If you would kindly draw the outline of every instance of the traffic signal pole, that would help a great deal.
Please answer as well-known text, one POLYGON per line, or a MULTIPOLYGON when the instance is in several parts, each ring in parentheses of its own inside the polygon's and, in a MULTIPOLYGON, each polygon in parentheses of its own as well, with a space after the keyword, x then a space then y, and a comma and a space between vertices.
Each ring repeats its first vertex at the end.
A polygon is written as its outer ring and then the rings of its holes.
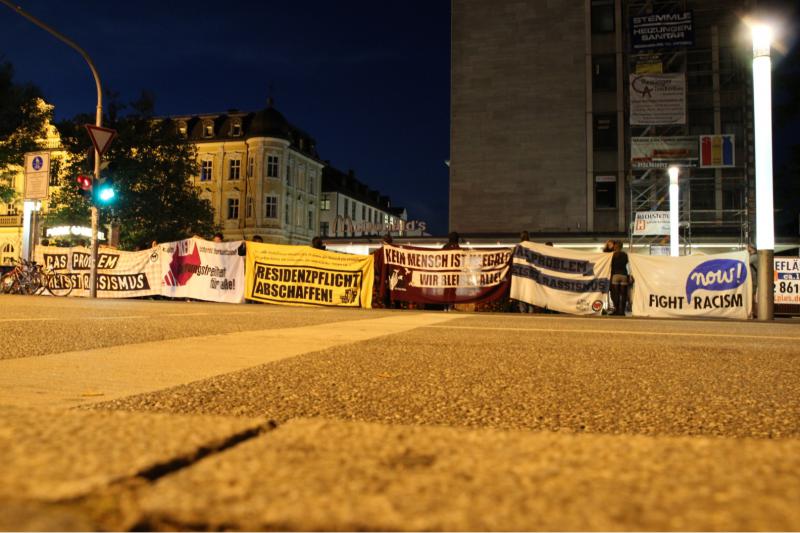
MULTIPOLYGON (((22 10, 21 6, 16 5, 9 0, 0 0, 4 4, 17 13, 57 38, 77 51, 87 63, 95 80, 97 93, 96 119, 95 126, 102 127, 102 89, 100 79, 94 64, 86 52, 73 41, 45 23, 22 10)), ((92 201, 91 212, 91 226, 92 230, 91 243, 90 282, 90 298, 97 298, 97 270, 99 214, 97 206, 92 201)), ((102 154, 95 149, 94 187, 99 182, 102 154)))

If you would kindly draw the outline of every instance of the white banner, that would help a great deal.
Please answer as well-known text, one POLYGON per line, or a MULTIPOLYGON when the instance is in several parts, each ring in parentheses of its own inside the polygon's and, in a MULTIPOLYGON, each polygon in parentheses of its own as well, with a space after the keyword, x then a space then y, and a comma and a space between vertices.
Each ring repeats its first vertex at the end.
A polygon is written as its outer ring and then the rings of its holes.
POLYGON ((686 124, 686 83, 684 74, 632 74, 630 78, 630 125, 657 125, 686 124))
POLYGON ((574 314, 601 314, 610 282, 612 253, 587 253, 558 248, 525 241, 515 247, 512 266, 511 298, 556 311, 574 314))
POLYGON ((638 236, 651 235, 649 236, 670 235, 670 211, 646 211, 644 212, 636 212, 633 231, 633 235, 638 236))
MULTIPOLYGON (((102 298, 119 298, 147 296, 160 294, 161 290, 159 253, 155 250, 148 250, 133 252, 122 251, 111 248, 99 248, 98 255, 97 297, 102 298)), ((71 285, 73 289, 69 296, 89 296, 91 254, 89 248, 83 247, 66 248, 53 246, 37 246, 35 254, 37 262, 54 271, 59 278, 70 277, 72 282, 56 281, 57 286, 67 287, 71 285)))
POLYGON ((232 303, 241 303, 244 299, 244 257, 239 255, 239 249, 243 241, 217 243, 194 237, 189 239, 159 245, 161 260, 162 295, 175 298, 191 298, 210 301, 232 303))
POLYGON ((699 157, 698 144, 698 138, 690 136, 678 136, 674 137, 631 137, 631 167, 635 169, 660 168, 667 168, 672 165, 676 165, 684 167, 697 167, 699 157))
POLYGON ((708 256, 663 257, 629 254, 631 273, 634 279, 633 294, 633 315, 655 317, 711 317, 747 319, 752 309, 752 279, 746 251, 708 256))
POLYGON ((774 264, 775 286, 775 304, 800 304, 800 258, 796 257, 774 257, 774 264))

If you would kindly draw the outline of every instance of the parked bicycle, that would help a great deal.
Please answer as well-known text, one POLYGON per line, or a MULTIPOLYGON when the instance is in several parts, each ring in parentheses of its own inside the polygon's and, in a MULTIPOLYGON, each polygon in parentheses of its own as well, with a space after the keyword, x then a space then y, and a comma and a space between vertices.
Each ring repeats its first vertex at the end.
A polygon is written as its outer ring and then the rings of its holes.
POLYGON ((48 293, 54 296, 67 296, 72 292, 73 282, 70 276, 57 274, 49 268, 43 267, 34 261, 29 261, 24 260, 13 260, 14 268, 0 278, 0 293, 9 294, 38 295, 48 293))

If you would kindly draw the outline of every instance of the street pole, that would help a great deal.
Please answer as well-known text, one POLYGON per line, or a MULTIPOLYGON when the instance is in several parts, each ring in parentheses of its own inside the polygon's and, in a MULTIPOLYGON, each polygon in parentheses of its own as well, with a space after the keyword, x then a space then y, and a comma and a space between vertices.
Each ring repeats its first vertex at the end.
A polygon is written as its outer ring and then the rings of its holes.
MULTIPOLYGON (((95 80, 97 93, 96 118, 95 126, 102 127, 102 87, 98 73, 93 62, 86 52, 73 41, 45 23, 22 10, 21 6, 15 4, 9 0, 0 0, 4 4, 17 13, 57 38, 77 51, 87 63, 95 80)), ((90 279, 90 298, 97 298, 97 267, 99 214, 98 209, 92 201, 91 212, 91 223, 92 227, 91 246, 90 279)), ((94 176, 93 188, 100 180, 101 154, 95 149, 94 176)))
POLYGON ((673 165, 668 168, 669 181, 670 231, 670 256, 675 257, 680 256, 679 247, 679 186, 678 182, 679 168, 673 165))
POLYGON ((766 321, 774 319, 774 224, 772 158, 771 83, 771 64, 770 51, 772 36, 770 28, 763 25, 752 26, 753 52, 753 84, 756 182, 756 245, 758 256, 758 319, 766 321))

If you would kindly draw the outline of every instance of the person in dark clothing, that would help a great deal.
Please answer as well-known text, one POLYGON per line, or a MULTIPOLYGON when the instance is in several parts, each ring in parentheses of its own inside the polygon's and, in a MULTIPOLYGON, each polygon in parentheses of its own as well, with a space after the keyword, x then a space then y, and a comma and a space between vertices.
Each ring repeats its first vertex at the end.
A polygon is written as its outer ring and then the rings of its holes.
POLYGON ((460 249, 460 243, 459 245, 460 237, 457 232, 451 232, 448 236, 448 241, 442 248, 443 250, 454 249, 460 249))
POLYGON ((312 240, 311 247, 318 250, 326 250, 326 246, 325 246, 321 237, 317 236, 315 236, 312 240))
POLYGON ((628 257, 626 252, 622 251, 622 241, 615 241, 611 264, 611 295, 615 310, 614 314, 620 316, 625 316, 628 297, 628 287, 629 283, 628 266, 628 257))

